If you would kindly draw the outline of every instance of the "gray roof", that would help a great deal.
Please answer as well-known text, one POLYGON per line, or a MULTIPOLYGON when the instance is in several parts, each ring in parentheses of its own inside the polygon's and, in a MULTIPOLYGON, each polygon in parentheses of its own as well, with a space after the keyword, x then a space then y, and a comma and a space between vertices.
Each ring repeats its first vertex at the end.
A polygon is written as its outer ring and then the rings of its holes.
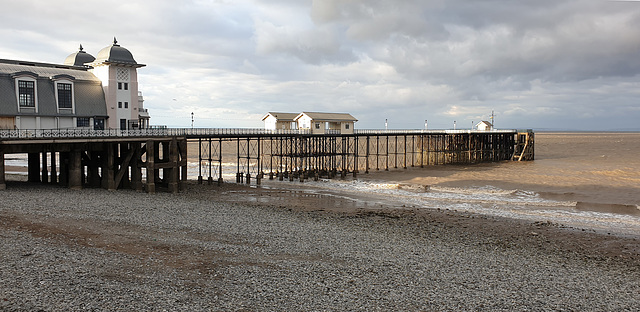
POLYGON ((83 51, 83 47, 80 44, 79 51, 72 54, 67 57, 64 62, 65 65, 79 66, 83 66, 84 64, 93 62, 96 59, 92 55, 83 51))
POLYGON ((296 113, 292 113, 272 112, 268 112, 262 119, 263 121, 270 115, 274 117, 279 121, 294 121, 294 119, 300 114, 296 113))
POLYGON ((74 77, 75 79, 84 80, 100 81, 95 75, 87 71, 87 68, 67 65, 42 63, 23 61, 0 59, 0 74, 13 74, 19 72, 30 72, 42 77, 52 77, 58 75, 65 74, 74 77))
POLYGON ((303 114, 308 116, 314 120, 319 121, 325 121, 329 122, 336 121, 352 121, 356 122, 358 120, 351 115, 347 113, 332 113, 312 112, 304 112, 300 114, 294 119, 299 119, 303 114))
POLYGON ((138 67, 142 67, 146 65, 142 64, 138 64, 133 57, 129 50, 117 44, 117 40, 114 38, 113 44, 100 50, 97 55, 95 61, 89 64, 90 66, 94 66, 106 63, 109 64, 116 64, 133 66, 138 67))
POLYGON ((76 113, 72 116, 88 117, 97 116, 107 116, 107 111, 105 97, 101 82, 96 76, 87 71, 87 67, 70 66, 9 60, 0 60, 0 115, 7 116, 13 116, 18 115, 17 100, 14 74, 23 73, 36 78, 37 84, 38 116, 63 116, 57 113, 56 102, 53 77, 61 76, 73 80, 76 113))

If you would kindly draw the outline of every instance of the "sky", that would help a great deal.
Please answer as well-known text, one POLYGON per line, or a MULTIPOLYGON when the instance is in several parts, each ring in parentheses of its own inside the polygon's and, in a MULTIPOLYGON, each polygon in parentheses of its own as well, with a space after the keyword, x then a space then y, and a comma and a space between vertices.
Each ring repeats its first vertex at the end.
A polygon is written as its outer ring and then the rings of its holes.
POLYGON ((424 129, 426 122, 429 129, 466 129, 494 114, 495 128, 503 129, 570 130, 640 130, 640 1, 568 0, 477 0, 180 0, 79 1, 65 0, 0 0, 0 58, 51 63, 61 63, 82 44, 85 51, 95 56, 116 37, 120 45, 131 51, 137 62, 147 65, 138 70, 138 81, 153 125, 190 128, 192 120, 195 128, 263 128, 262 117, 268 112, 347 112, 357 118, 356 129, 384 129, 386 120, 389 129, 424 129))

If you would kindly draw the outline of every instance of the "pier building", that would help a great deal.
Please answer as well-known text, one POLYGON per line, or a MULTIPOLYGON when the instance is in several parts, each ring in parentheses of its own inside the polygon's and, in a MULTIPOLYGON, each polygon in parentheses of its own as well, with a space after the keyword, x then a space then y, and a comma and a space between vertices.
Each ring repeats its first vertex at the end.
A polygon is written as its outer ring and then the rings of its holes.
POLYGON ((129 50, 120 46, 114 38, 113 44, 100 50, 96 58, 84 51, 82 46, 64 60, 64 64, 54 64, 25 61, 0 59, 0 129, 91 129, 95 130, 112 129, 123 130, 145 128, 149 126, 149 112, 143 106, 142 93, 138 91, 137 69, 146 66, 136 62, 129 50))

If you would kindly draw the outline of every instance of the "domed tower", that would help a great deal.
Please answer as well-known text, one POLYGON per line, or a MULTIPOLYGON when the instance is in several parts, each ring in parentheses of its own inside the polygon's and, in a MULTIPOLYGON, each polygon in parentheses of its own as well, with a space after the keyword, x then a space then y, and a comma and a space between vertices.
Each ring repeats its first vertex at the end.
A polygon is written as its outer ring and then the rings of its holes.
POLYGON ((65 65, 74 66, 86 66, 85 64, 95 61, 95 57, 94 57, 90 54, 83 51, 83 48, 80 44, 79 51, 69 55, 65 60, 63 64, 65 65))
POLYGON ((108 123, 106 128, 119 129, 123 130, 130 129, 139 129, 141 118, 148 118, 148 115, 140 116, 140 112, 138 92, 137 69, 147 65, 137 63, 130 51, 118 44, 115 37, 113 44, 104 48, 98 52, 96 59, 87 65, 92 67, 91 71, 101 80, 104 91, 108 114, 108 123))

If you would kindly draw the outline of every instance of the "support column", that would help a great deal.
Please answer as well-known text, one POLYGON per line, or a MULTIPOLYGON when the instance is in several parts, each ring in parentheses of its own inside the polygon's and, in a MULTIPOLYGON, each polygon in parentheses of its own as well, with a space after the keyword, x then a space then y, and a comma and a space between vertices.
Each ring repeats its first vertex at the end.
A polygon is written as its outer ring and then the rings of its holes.
POLYGON ((155 193, 155 177, 156 173, 155 166, 155 158, 156 150, 154 142, 149 139, 146 143, 146 164, 147 178, 146 189, 147 193, 155 193))
POLYGON ((218 162, 219 166, 218 167, 219 171, 218 180, 218 185, 221 185, 223 182, 223 176, 222 157, 222 139, 219 139, 219 157, 218 162))
POLYGON ((161 152, 162 152, 160 148, 161 143, 159 142, 152 142, 152 147, 154 150, 154 154, 153 152, 154 158, 154 180, 156 184, 160 183, 161 184, 162 183, 162 179, 160 177, 160 169, 156 168, 156 164, 160 163, 162 159, 161 158, 161 152))
POLYGON ((172 193, 178 193, 178 176, 179 178, 178 172, 179 168, 178 157, 178 145, 177 140, 174 136, 169 144, 167 149, 169 154, 169 163, 171 164, 171 168, 165 169, 164 173, 165 177, 164 177, 168 184, 168 191, 172 193))
POLYGON ((99 164, 98 160, 100 152, 96 151, 88 151, 89 160, 87 164, 88 166, 88 183, 90 187, 100 187, 101 183, 99 173, 99 164))
POLYGON ((2 190, 6 189, 5 174, 5 162, 4 153, 1 149, 0 151, 0 190, 2 190))
POLYGON ((81 152, 78 148, 74 146, 74 147, 70 153, 68 170, 69 174, 69 183, 68 187, 71 189, 82 189, 82 171, 81 156, 81 152))
POLYGON ((61 152, 59 155, 60 164, 59 169, 60 167, 59 184, 63 186, 68 186, 68 172, 69 152, 61 152))
POLYGON ((133 150, 134 148, 133 156, 130 162, 131 172, 131 180, 132 184, 131 188, 137 191, 142 191, 142 173, 140 164, 141 158, 141 142, 133 142, 129 144, 133 150))
MULTIPOLYGON (((202 168, 202 138, 198 138, 198 161, 199 159, 198 166, 198 173, 199 171, 198 178, 198 184, 202 184, 203 183, 202 168)), ((211 147, 211 138, 209 138, 209 147, 211 147)), ((211 161, 211 157, 209 157, 209 164, 211 161)))
POLYGON ((179 178, 179 189, 184 190, 186 186, 186 184, 188 177, 188 170, 187 161, 188 155, 187 153, 188 143, 186 138, 178 142, 179 152, 178 157, 179 167, 181 163, 181 174, 179 178))
POLYGON ((50 181, 53 185, 54 184, 58 182, 57 176, 58 172, 57 174, 56 154, 56 152, 55 150, 51 152, 51 176, 50 181))
MULTIPOLYGON (((174 151, 175 149, 173 145, 173 139, 172 141, 168 141, 162 142, 162 157, 160 161, 161 162, 163 163, 168 162, 172 162, 171 159, 172 155, 176 153, 174 151)), ((171 183, 172 181, 170 178, 172 168, 162 168, 164 184, 165 183, 171 183)), ((175 167, 175 164, 171 165, 175 167)))
POLYGON ((365 174, 368 174, 369 172, 369 157, 370 141, 370 137, 368 136, 366 136, 366 151, 365 156, 366 154, 365 165, 365 174))
POLYGON ((116 190, 115 179, 115 158, 114 143, 105 143, 105 153, 103 161, 102 174, 102 187, 108 190, 116 190))
POLYGON ((119 146, 119 164, 118 164, 120 172, 123 172, 122 177, 120 180, 120 185, 122 189, 133 188, 130 179, 130 175, 129 171, 130 165, 130 158, 128 163, 127 160, 127 156, 130 155, 131 149, 131 143, 120 143, 119 146))
POLYGON ((42 153, 42 175, 41 182, 44 183, 48 183, 48 170, 47 157, 47 153, 45 149, 42 153))
POLYGON ((39 153, 28 153, 28 182, 40 182, 40 157, 39 153))

